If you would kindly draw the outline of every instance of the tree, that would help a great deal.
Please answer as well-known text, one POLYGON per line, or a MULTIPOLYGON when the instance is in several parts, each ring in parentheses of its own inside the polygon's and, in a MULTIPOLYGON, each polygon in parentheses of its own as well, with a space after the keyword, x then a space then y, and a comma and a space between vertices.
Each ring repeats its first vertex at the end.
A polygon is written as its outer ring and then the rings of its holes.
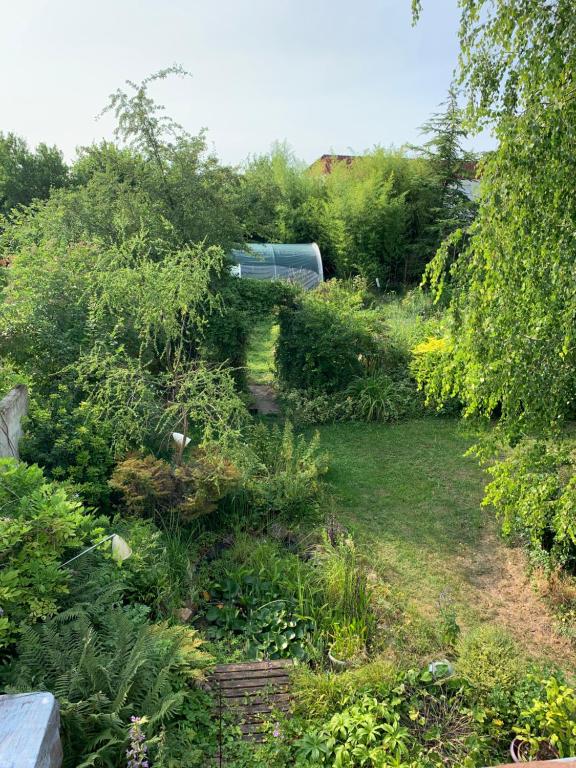
POLYGON ((136 157, 143 159, 147 170, 145 188, 152 198, 163 203, 163 212, 180 239, 180 244, 189 244, 205 240, 208 245, 219 245, 227 249, 242 241, 242 227, 237 216, 238 178, 234 170, 221 165, 216 157, 208 152, 205 131, 201 131, 197 136, 192 136, 164 112, 164 108, 153 100, 148 91, 150 84, 174 75, 184 77, 190 75, 181 66, 174 66, 160 71, 146 78, 139 84, 127 80, 129 91, 119 89, 110 96, 109 103, 102 113, 113 112, 117 121, 116 138, 132 149, 136 157))
POLYGON ((60 150, 55 147, 50 147, 43 143, 39 144, 34 152, 30 151, 25 141, 13 133, 4 134, 0 132, 0 214, 6 214, 19 205, 27 205, 35 199, 46 199, 52 190, 65 186, 68 182, 68 170, 60 150))
POLYGON ((502 421, 514 434, 532 430, 554 430, 574 414, 576 383, 576 283, 573 276, 576 259, 576 192, 574 186, 574 157, 576 114, 576 17, 572 0, 496 0, 461 0, 459 86, 467 96, 466 122, 473 130, 491 124, 499 143, 484 164, 479 216, 472 228, 470 245, 450 269, 458 287, 451 300, 453 390, 463 399, 468 414, 502 414, 502 421))
POLYGON ((434 114, 422 127, 423 133, 431 137, 423 146, 415 149, 429 162, 432 173, 433 192, 435 203, 432 210, 433 214, 429 229, 433 239, 438 245, 449 235, 457 229, 469 226, 474 217, 476 206, 469 198, 463 189, 462 180, 471 174, 467 167, 476 160, 473 154, 465 152, 461 142, 468 136, 463 126, 463 119, 455 88, 451 86, 442 112, 434 114))

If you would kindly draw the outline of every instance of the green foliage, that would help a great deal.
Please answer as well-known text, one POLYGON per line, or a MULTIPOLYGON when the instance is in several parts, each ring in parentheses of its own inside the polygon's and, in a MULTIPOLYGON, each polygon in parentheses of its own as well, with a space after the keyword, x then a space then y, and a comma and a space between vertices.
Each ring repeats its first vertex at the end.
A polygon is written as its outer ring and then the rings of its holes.
POLYGON ((2 610, 0 617, 0 647, 4 647, 16 640, 26 627, 55 613, 68 589, 69 573, 59 568, 66 554, 84 544, 90 535, 96 533, 93 520, 83 509, 79 502, 72 499, 63 487, 47 482, 41 470, 36 466, 27 466, 10 459, 0 459, 0 506, 2 510, 2 524, 0 528, 0 603, 2 610))
POLYGON ((487 469, 493 478, 486 488, 484 504, 493 506, 501 519, 504 534, 510 536, 515 534, 524 536, 535 550, 542 549, 550 553, 551 564, 560 564, 572 569, 576 562, 576 530, 574 526, 574 503, 576 488, 576 454, 573 440, 568 439, 553 441, 524 439, 503 459, 487 469))
POLYGON ((482 697, 498 691, 513 691, 526 669, 526 663, 516 643, 505 631, 497 627, 486 625, 472 630, 459 638, 456 648, 458 658, 456 666, 458 674, 470 682, 482 697))
POLYGON ((349 396, 344 393, 318 393, 313 391, 293 390, 282 391, 282 403, 283 411, 290 420, 298 425, 315 425, 354 420, 354 404, 349 396))
POLYGON ((319 718, 325 719, 332 712, 340 711, 365 693, 369 693, 373 695, 377 692, 381 695, 390 691, 394 686, 398 673, 396 665, 385 659, 376 658, 359 667, 337 672, 312 671, 309 667, 301 666, 297 668, 293 678, 293 685, 295 697, 295 715, 307 716, 311 720, 319 718))
POLYGON ((480 207, 469 245, 449 270, 456 287, 450 302, 452 337, 451 389, 463 400, 466 414, 499 415, 514 437, 531 429, 552 431, 574 415, 576 348, 573 342, 575 302, 573 267, 576 244, 573 223, 575 217, 572 175, 566 159, 571 151, 576 102, 573 96, 573 75, 576 59, 574 17, 568 0, 553 4, 465 0, 461 5, 461 65, 459 79, 468 98, 468 119, 473 128, 492 122, 499 146, 483 163, 480 207))
POLYGON ((316 549, 313 560, 319 581, 326 596, 327 606, 327 620, 330 616, 332 626, 330 628, 333 634, 336 625, 337 633, 343 636, 359 637, 365 644, 371 640, 374 629, 374 617, 371 604, 371 590, 368 580, 367 568, 351 537, 345 535, 332 527, 324 534, 322 544, 316 549))
POLYGON ((195 631, 180 626, 152 625, 136 621, 122 609, 110 609, 99 619, 80 609, 75 609, 36 628, 26 630, 18 648, 19 658, 12 671, 10 691, 48 690, 54 694, 60 705, 65 766, 77 768, 98 765, 121 765, 125 756, 130 718, 135 715, 146 717, 146 733, 151 750, 157 748, 160 736, 176 728, 188 696, 187 686, 195 679, 207 659, 200 649, 200 641, 195 631))
POLYGON ((466 691, 457 680, 434 684, 428 672, 418 674, 412 671, 404 675, 399 675, 395 683, 385 691, 358 694, 355 701, 334 715, 319 727, 309 729, 295 744, 297 765, 350 766, 371 766, 378 768, 389 765, 404 768, 415 766, 426 768, 442 764, 475 765, 487 757, 487 742, 478 732, 473 714, 466 699, 466 691))
POLYGON ((376 148, 371 152, 355 157, 351 164, 332 161, 330 174, 323 174, 323 161, 307 169, 297 162, 287 146, 276 146, 270 154, 253 158, 244 169, 241 179, 239 203, 244 212, 246 240, 289 242, 318 242, 327 275, 345 278, 359 274, 373 282, 377 277, 382 284, 403 284, 417 282, 425 264, 437 247, 438 237, 432 228, 435 212, 443 195, 442 187, 428 157, 409 157, 407 152, 376 148))
POLYGON ((248 439, 248 446, 237 447, 232 454, 243 475, 242 488, 236 500, 236 505, 257 516, 292 524, 316 518, 323 491, 322 479, 327 470, 327 457, 319 448, 319 437, 316 433, 309 439, 303 435, 295 435, 292 425, 288 420, 283 427, 258 423, 244 434, 248 439))
POLYGON ((299 614, 295 598, 291 595, 284 595, 280 585, 269 581, 263 571, 256 573, 248 567, 243 567, 228 573, 223 582, 210 585, 209 592, 211 604, 205 610, 205 618, 209 625, 207 634, 211 639, 222 640, 231 634, 241 636, 247 658, 261 659, 296 658, 305 660, 308 656, 313 624, 310 618, 299 614))
POLYGON ((412 351, 413 355, 410 365, 410 370, 416 381, 418 389, 424 393, 426 405, 433 406, 439 411, 451 413, 459 411, 461 407, 454 381, 455 362, 452 356, 452 346, 448 337, 431 337, 416 345, 412 351))
POLYGON ((353 412, 356 418, 367 422, 376 421, 396 421, 404 417, 414 415, 418 407, 418 400, 414 384, 407 378, 394 378, 384 373, 371 373, 366 376, 352 381, 346 391, 353 404, 353 412))
POLYGON ((543 696, 532 701, 531 705, 521 712, 520 719, 520 726, 515 729, 520 738, 529 742, 532 756, 539 757, 557 756, 563 758, 573 756, 576 749, 576 691, 552 677, 543 681, 544 689, 543 696))
POLYGON ((467 138, 462 111, 459 107, 457 90, 452 86, 443 105, 445 111, 435 115, 422 127, 422 131, 431 137, 420 149, 420 153, 427 159, 432 176, 432 183, 435 193, 432 221, 429 225, 432 242, 440 244, 456 230, 465 229, 472 223, 477 207, 476 203, 470 200, 463 189, 462 180, 472 178, 468 166, 475 164, 476 156, 463 150, 462 142, 467 138))
POLYGON ((55 147, 50 147, 43 143, 39 144, 33 153, 24 140, 12 133, 4 134, 0 131, 0 215, 7 214, 17 206, 27 206, 32 200, 48 198, 51 190, 68 185, 68 169, 64 161, 62 153, 55 147))
POLYGON ((110 500, 110 490, 107 484, 107 478, 114 465, 114 457, 111 449, 112 435, 111 425, 99 419, 88 402, 75 403, 73 394, 67 385, 61 384, 45 398, 33 393, 24 435, 20 445, 20 452, 23 459, 29 462, 37 462, 53 479, 69 483, 77 490, 88 505, 108 508, 110 500))
POLYGON ((110 486, 121 494, 127 510, 132 514, 163 518, 168 518, 171 513, 185 521, 215 511, 218 502, 237 485, 240 478, 238 470, 222 453, 215 444, 195 449, 188 454, 184 463, 174 466, 163 460, 150 456, 130 456, 116 467, 109 482, 110 486))
POLYGON ((362 375, 372 362, 386 354, 383 341, 385 334, 385 325, 376 311, 363 308, 367 297, 364 283, 356 282, 349 285, 330 280, 315 291, 300 297, 294 308, 285 308, 280 313, 280 331, 276 352, 276 363, 280 380, 287 388, 331 392, 344 390, 352 378, 362 375), (336 337, 339 344, 333 344, 336 337))

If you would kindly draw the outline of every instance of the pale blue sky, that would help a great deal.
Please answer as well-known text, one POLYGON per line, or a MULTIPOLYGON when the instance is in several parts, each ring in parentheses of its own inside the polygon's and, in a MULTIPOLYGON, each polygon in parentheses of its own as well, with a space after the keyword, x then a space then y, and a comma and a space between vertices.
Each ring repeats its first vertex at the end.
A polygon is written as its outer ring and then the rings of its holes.
MULTIPOLYGON (((457 0, 425 0, 423 17, 415 29, 411 26, 410 0, 89 0, 0 0, 0 130, 18 132, 32 144, 42 141, 59 145, 70 159, 76 146, 112 136, 111 118, 95 122, 94 117, 106 103, 108 94, 128 78, 138 80, 161 68, 178 62, 193 73, 193 79, 158 83, 152 92, 191 133, 207 126, 209 140, 224 161, 236 164, 251 154, 267 151, 274 140, 288 140, 298 157, 310 162, 324 152, 357 153, 378 144, 387 146, 419 141, 419 128, 445 97, 457 60, 457 0)), ((478 136, 469 146, 486 150, 491 140, 478 136)))

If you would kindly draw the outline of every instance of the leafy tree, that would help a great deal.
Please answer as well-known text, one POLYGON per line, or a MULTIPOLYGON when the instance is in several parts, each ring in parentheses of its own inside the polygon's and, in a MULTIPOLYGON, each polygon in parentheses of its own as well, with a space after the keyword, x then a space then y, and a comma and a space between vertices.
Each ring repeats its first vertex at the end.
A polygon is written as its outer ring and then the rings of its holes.
POLYGON ((139 84, 127 80, 129 92, 119 89, 110 96, 109 104, 102 112, 112 111, 117 119, 116 138, 130 147, 145 163, 148 169, 147 189, 152 198, 164 201, 164 214, 181 238, 182 244, 202 241, 228 247, 241 240, 242 230, 236 215, 237 175, 232 169, 221 166, 216 157, 208 154, 205 132, 193 137, 164 112, 164 107, 156 104, 148 92, 149 85, 172 75, 183 77, 189 75, 181 66, 174 66, 160 71, 146 78, 139 84))
POLYGON ((68 183, 68 170, 60 150, 42 143, 32 153, 24 140, 13 133, 4 134, 0 132, 0 214, 7 214, 16 206, 29 204, 33 199, 46 199, 52 190, 64 186, 68 183))
MULTIPOLYGON (((576 378, 576 291, 574 282, 576 199, 573 180, 574 126, 576 122, 576 18, 571 0, 525 2, 521 0, 462 0, 461 4, 461 61, 459 82, 468 97, 467 120, 472 129, 491 124, 499 143, 483 166, 483 188, 478 219, 472 228, 470 245, 449 271, 458 287, 451 300, 453 335, 451 369, 456 372, 452 389, 465 402, 467 414, 501 414, 504 422, 514 433, 536 429, 555 429, 573 415, 576 378)), ((444 254, 440 254, 430 273, 441 291, 444 254)))

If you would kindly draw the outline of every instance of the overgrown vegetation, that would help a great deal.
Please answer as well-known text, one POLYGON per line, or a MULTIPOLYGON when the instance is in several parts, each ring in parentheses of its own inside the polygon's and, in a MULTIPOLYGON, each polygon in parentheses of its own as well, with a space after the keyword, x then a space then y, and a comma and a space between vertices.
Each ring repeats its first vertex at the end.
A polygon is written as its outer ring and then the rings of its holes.
POLYGON ((155 80, 188 74, 176 66, 112 94, 107 108, 117 119, 116 141, 82 149, 69 169, 57 151, 40 146, 34 154, 14 135, 0 136, 1 387, 25 382, 32 398, 19 462, 0 462, 0 677, 6 691, 49 690, 60 700, 66 766, 175 766, 209 763, 219 751, 234 767, 285 766, 436 768, 441 765, 480 766, 503 760, 511 744, 522 759, 573 755, 576 694, 561 668, 545 663, 502 627, 485 623, 471 571, 488 546, 482 519, 480 470, 461 455, 470 442, 432 411, 482 417, 496 423, 477 435, 476 452, 493 475, 483 501, 497 510, 508 538, 528 544, 533 566, 543 569, 566 636, 574 620, 574 446, 568 423, 574 417, 573 200, 570 167, 574 22, 568 3, 490 5, 462 0, 462 83, 471 98, 465 120, 452 90, 443 111, 424 126, 430 138, 423 147, 399 151, 377 149, 323 173, 302 167, 282 145, 234 170, 208 152, 205 133, 192 137, 153 102, 147 89, 155 80), (294 706, 289 718, 272 711, 263 744, 241 746, 235 723, 217 726, 203 670, 218 661, 294 658, 294 706), (309 293, 281 282, 259 283, 232 277, 227 253, 251 240, 318 241, 330 279, 309 293), (479 213, 461 189, 469 158, 460 147, 468 126, 478 128, 485 119, 495 122, 500 147, 484 161, 479 213), (247 379, 276 388, 287 420, 254 419, 248 409, 247 379), (113 534, 127 540, 122 559, 108 547, 113 534), (432 295, 414 288, 424 273, 432 295))

